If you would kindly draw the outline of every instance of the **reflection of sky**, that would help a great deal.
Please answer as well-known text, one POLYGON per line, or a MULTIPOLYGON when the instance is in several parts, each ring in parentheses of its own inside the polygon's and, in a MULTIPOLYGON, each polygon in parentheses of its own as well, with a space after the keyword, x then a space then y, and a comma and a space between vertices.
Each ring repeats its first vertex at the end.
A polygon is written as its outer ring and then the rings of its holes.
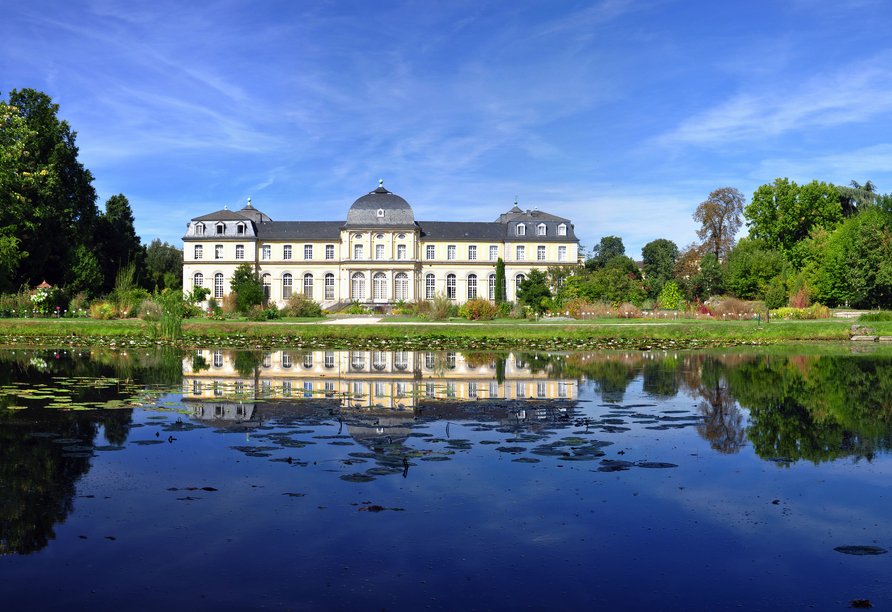
MULTIPOLYGON (((337 446, 312 436, 337 434, 339 426, 333 417, 320 426, 290 425, 252 432, 216 433, 210 428, 171 434, 160 430, 153 412, 135 411, 134 420, 147 426, 132 429, 126 451, 98 453, 80 486, 75 511, 44 554, 10 560, 0 578, 0 585, 39 606, 51 593, 39 586, 52 575, 54 606, 84 601, 93 590, 157 610, 175 596, 176 607, 222 608, 291 606, 324 609, 522 608, 552 609, 559 594, 561 605, 600 609, 752 609, 827 608, 854 598, 886 599, 890 557, 853 557, 833 552, 835 546, 857 544, 892 545, 886 529, 889 459, 855 464, 848 460, 817 466, 801 462, 786 468, 757 459, 749 446, 732 455, 718 454, 689 427, 654 432, 632 423, 630 432, 592 434, 593 439, 613 441, 604 458, 671 462, 679 468, 597 472, 600 461, 576 462, 524 453, 542 462, 522 465, 483 440, 521 446, 510 433, 478 430, 477 422, 448 421, 448 438, 472 440, 471 451, 456 451, 450 462, 424 462, 414 457, 406 479, 397 473, 363 484, 343 482, 338 476, 373 468, 374 462, 344 466, 349 452, 369 452, 365 445, 337 446), (293 436, 317 444, 271 451, 272 458, 292 457, 309 465, 277 463, 228 449, 232 446, 274 446, 255 434, 314 429, 314 433, 293 436), (134 440, 166 439, 171 435, 177 440, 151 446, 134 446, 134 440), (360 512, 365 502, 405 511, 360 512)), ((685 395, 655 398, 644 393, 640 376, 626 389, 624 404, 655 404, 634 409, 642 414, 684 409, 696 413, 696 400, 685 395)), ((582 387, 579 410, 591 419, 611 411, 589 385, 582 387)), ((447 421, 416 422, 413 432, 447 438, 447 421)), ((407 446, 443 451, 445 445, 410 437, 407 446)), ((572 425, 529 447, 584 429, 572 425)))

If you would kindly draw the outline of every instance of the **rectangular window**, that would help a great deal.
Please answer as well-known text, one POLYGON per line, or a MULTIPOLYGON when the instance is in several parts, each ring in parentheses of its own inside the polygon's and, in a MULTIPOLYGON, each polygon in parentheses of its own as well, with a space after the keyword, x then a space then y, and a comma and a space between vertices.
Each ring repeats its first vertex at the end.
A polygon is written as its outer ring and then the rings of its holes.
POLYGON ((525 246, 516 246, 516 259, 517 261, 521 261, 525 260, 525 246))
POLYGON ((558 260, 561 261, 567 261, 567 247, 565 246, 559 246, 558 249, 558 260))
POLYGON ((375 244, 375 260, 383 260, 385 257, 385 245, 381 244, 375 244))
POLYGON ((495 300, 495 295, 496 279, 495 275, 490 275, 488 281, 488 300, 495 300))
POLYGON ((202 224, 196 224, 195 227, 195 231, 196 235, 200 236, 204 235, 204 225, 202 224))
POLYGON ((215 259, 220 260, 222 260, 224 251, 223 250, 223 245, 215 245, 215 259))
POLYGON ((468 260, 477 260, 477 246, 475 245, 470 245, 468 248, 468 260))
POLYGON ((494 261, 498 260, 498 246, 489 246, 489 260, 494 261))
POLYGON ((525 234, 525 226, 522 224, 517 224, 516 227, 516 235, 519 236, 524 236, 525 234))
POLYGON ((568 382, 558 382, 558 398, 568 398, 568 382))
POLYGON ((476 382, 468 383, 468 398, 473 399, 478 398, 478 387, 476 382))
POLYGON ((455 260, 456 258, 456 253, 457 249, 455 245, 448 245, 447 248, 447 260, 455 260))
POLYGON ((324 367, 328 369, 334 368, 335 364, 335 353, 331 351, 325 351, 324 354, 324 367))
POLYGON ((312 397, 313 383, 311 382, 304 382, 303 385, 304 392, 303 397, 308 398, 312 397))
POLYGON ((435 278, 433 274, 426 275, 425 284, 425 299, 434 299, 436 294, 435 287, 435 278))
POLYGON ((566 225, 562 224, 558 226, 558 235, 561 236, 566 236, 566 225))
POLYGON ((547 387, 546 383, 541 381, 537 381, 537 398, 545 398, 547 393, 547 387))
POLYGON ((312 260, 313 258, 313 245, 304 245, 304 260, 312 260))
POLYGON ((324 388, 326 392, 325 395, 326 398, 330 398, 334 396, 335 386, 335 382, 324 382, 324 388))
POLYGON ((236 260, 243 260, 245 257, 245 250, 244 245, 236 245, 236 247, 235 256, 236 260))
POLYGON ((196 245, 194 248, 194 259, 199 260, 203 259, 203 246, 201 245, 196 245))
POLYGON ((427 245, 426 248, 426 259, 431 260, 435 259, 435 245, 427 245))
POLYGON ((537 235, 540 236, 545 236, 546 234, 546 226, 545 224, 541 224, 537 226, 537 235))
POLYGON ((364 249, 362 244, 355 244, 354 247, 354 260, 360 260, 364 259, 364 249))
POLYGON ((526 388, 525 383, 517 382, 515 385, 515 397, 520 398, 524 398, 526 395, 526 388))
POLYGON ((283 259, 286 260, 291 260, 292 258, 292 245, 284 245, 283 250, 283 259))
POLYGON ((261 259, 264 260, 270 260, 271 258, 271 246, 269 245, 265 245, 261 247, 261 259))
POLYGON ((397 260, 407 260, 407 245, 397 245, 397 260))
POLYGON ((334 260, 335 258, 335 252, 334 245, 326 245, 325 248, 325 259, 328 260, 334 260))
POLYGON ((542 261, 546 259, 546 247, 544 246, 537 246, 537 259, 538 261, 542 261))
POLYGON ((334 299, 334 295, 335 281, 333 274, 326 274, 324 279, 325 295, 326 300, 334 299))

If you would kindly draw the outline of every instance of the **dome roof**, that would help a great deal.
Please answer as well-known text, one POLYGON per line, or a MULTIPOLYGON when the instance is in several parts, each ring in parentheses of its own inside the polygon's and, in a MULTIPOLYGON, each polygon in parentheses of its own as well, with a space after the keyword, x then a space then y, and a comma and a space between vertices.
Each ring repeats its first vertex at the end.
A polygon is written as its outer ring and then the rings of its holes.
POLYGON ((346 226, 367 228, 376 227, 414 227, 415 222, 413 210, 407 201, 387 190, 383 186, 383 181, 379 181, 379 188, 357 199, 348 211, 346 226))

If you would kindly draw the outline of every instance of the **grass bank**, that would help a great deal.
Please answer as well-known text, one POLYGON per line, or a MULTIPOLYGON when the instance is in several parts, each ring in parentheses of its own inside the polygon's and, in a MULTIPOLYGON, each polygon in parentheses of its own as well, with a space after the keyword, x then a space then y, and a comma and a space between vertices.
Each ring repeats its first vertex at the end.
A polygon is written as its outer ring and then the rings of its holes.
MULTIPOLYGON (((356 325, 232 322, 187 321, 183 327, 183 338, 175 344, 186 347, 270 348, 305 348, 419 350, 427 349, 486 350, 517 349, 559 351, 563 350, 625 348, 698 348, 712 346, 758 345, 810 342, 847 341, 852 322, 843 320, 777 321, 771 323, 706 321, 650 322, 609 319, 574 323, 552 322, 501 324, 497 321, 481 324, 390 322, 356 325)), ((0 344, 8 346, 112 346, 142 346, 173 343, 151 341, 147 324, 137 320, 97 321, 80 319, 24 320, 0 320, 0 344)), ((868 323, 878 334, 892 336, 892 322, 868 323)))

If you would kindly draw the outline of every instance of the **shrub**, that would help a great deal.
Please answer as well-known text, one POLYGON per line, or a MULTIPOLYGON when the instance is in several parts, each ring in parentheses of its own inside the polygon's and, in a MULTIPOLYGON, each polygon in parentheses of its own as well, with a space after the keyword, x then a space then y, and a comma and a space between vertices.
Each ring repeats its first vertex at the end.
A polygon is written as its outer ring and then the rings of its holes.
POLYGON ((89 304, 85 294, 83 292, 79 292, 69 301, 68 308, 70 316, 85 316, 89 304))
POLYGON ((147 321, 158 321, 161 316, 161 306, 153 299, 149 298, 142 301, 138 309, 138 314, 137 315, 140 320, 147 321))
POLYGON ((479 299, 470 300, 461 306, 458 311, 458 316, 471 320, 492 320, 498 312, 498 307, 486 299, 479 299))
POLYGON ((568 303, 564 308, 573 318, 607 318, 616 313, 611 306, 600 302, 593 303, 581 298, 575 298, 568 303))
POLYGON ((321 307, 318 303, 302 294, 295 293, 290 297, 286 306, 283 310, 286 316, 293 317, 318 317, 322 316, 322 312, 321 307))
POLYGON ((859 316, 857 320, 864 322, 877 322, 892 321, 892 311, 880 311, 876 312, 866 313, 859 316))
POLYGON ((225 315, 230 315, 234 314, 238 312, 238 296, 233 291, 223 297, 222 310, 225 315))
POLYGON ((371 310, 364 307, 357 301, 354 301, 350 307, 343 311, 348 314, 355 314, 357 315, 370 314, 373 312, 371 310))
POLYGON ((680 305, 684 303, 684 297, 674 281, 670 281, 665 283, 659 294, 657 302, 660 308, 665 309, 677 309, 680 305))
POLYGON ((260 322, 281 319, 281 314, 277 307, 273 304, 271 304, 266 308, 261 307, 263 306, 257 305, 253 306, 249 314, 249 318, 253 321, 260 322))
POLYGON ((106 302, 98 302, 91 305, 89 312, 91 318, 101 320, 109 320, 115 317, 117 313, 112 305, 106 302))
POLYGON ((820 304, 816 303, 808 308, 798 308, 786 307, 777 309, 771 312, 773 318, 776 317, 788 319, 802 320, 823 319, 833 317, 830 309, 820 304))
POLYGON ((616 309, 617 317, 626 318, 641 318, 642 314, 642 310, 633 304, 627 302, 619 305, 616 309))
POLYGON ((810 292, 806 283, 793 295, 791 296, 790 303, 791 308, 800 309, 808 308, 811 303, 810 300, 810 292))
POLYGON ((434 298, 428 301, 430 306, 430 320, 443 320, 449 317, 452 303, 450 299, 446 297, 446 294, 442 292, 438 292, 434 298))
POLYGON ((736 298, 728 298, 719 302, 713 309, 713 313, 716 318, 723 317, 731 317, 740 319, 746 316, 751 317, 753 313, 752 304, 743 301, 736 298))

